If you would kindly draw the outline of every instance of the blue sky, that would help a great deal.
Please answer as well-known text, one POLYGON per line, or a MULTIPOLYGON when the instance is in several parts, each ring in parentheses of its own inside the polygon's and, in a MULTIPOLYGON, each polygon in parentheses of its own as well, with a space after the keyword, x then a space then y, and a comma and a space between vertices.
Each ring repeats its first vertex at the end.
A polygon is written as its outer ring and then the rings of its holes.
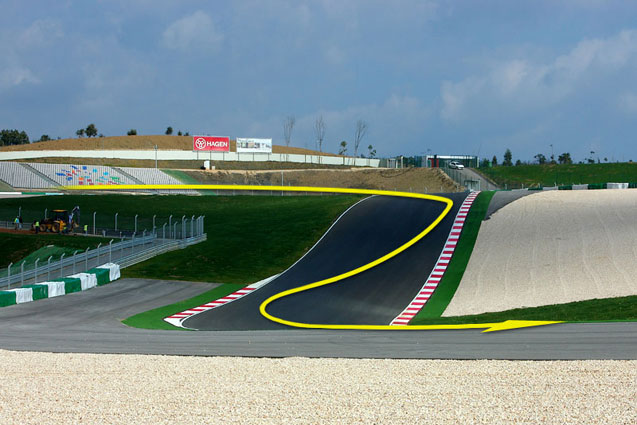
POLYGON ((362 145, 373 144, 380 156, 421 153, 499 155, 510 147, 515 159, 530 160, 536 153, 570 152, 577 161, 589 156, 592 149, 603 160, 637 160, 637 3, 589 0, 569 1, 347 1, 343 0, 285 1, 166 1, 162 0, 82 1, 1 1, 0 9, 0 128, 25 129, 33 140, 45 133, 52 137, 72 137, 77 129, 93 122, 104 135, 122 135, 132 127, 142 134, 162 134, 168 125, 191 133, 249 137, 269 137, 283 145, 283 120, 290 115, 297 117, 291 145, 314 148, 314 122, 321 114, 327 126, 324 150, 335 152, 341 140, 352 141, 357 119, 365 120, 370 126, 362 145))

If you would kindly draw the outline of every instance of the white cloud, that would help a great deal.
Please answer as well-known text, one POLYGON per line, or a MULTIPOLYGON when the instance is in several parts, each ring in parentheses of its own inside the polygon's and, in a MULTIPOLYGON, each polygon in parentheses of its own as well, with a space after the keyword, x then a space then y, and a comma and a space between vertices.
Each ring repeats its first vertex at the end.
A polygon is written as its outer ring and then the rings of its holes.
POLYGON ((50 19, 44 19, 35 21, 19 35, 17 42, 18 42, 20 48, 31 47, 38 47, 48 45, 55 40, 63 37, 64 33, 61 24, 57 21, 50 19))
POLYGON ((464 119, 470 111, 476 112, 483 108, 484 104, 490 102, 505 110, 542 107, 559 102, 578 91, 578 88, 587 82, 606 78, 614 72, 636 62, 637 56, 637 31, 621 31, 617 36, 605 39, 584 40, 565 55, 559 56, 549 63, 535 63, 518 59, 497 63, 486 75, 469 77, 459 82, 444 81, 441 87, 442 108, 440 113, 443 118, 451 121, 464 119))
POLYGON ((203 49, 215 49, 219 47, 224 37, 215 26, 211 18, 204 11, 198 11, 193 14, 180 19, 170 24, 163 34, 162 41, 164 46, 170 49, 180 50, 203 49))
POLYGON ((624 94, 620 95, 619 100, 619 105, 621 109, 628 113, 634 114, 637 113, 637 94, 629 92, 624 94))
POLYGON ((35 84, 39 83, 40 81, 28 68, 19 66, 5 68, 0 71, 0 90, 6 89, 26 83, 30 83, 35 84))

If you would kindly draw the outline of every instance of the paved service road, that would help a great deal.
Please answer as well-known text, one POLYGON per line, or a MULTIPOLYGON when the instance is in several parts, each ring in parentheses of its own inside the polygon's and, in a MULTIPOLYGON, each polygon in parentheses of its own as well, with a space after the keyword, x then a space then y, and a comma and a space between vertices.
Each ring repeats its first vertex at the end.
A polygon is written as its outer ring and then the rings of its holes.
POLYGON ((312 357, 497 359, 637 359, 637 323, 564 324, 483 334, 476 330, 448 331, 340 331, 314 330, 220 331, 156 331, 128 328, 119 321, 125 317, 198 294, 215 286, 211 284, 131 279, 123 279, 107 285, 79 293, 18 305, 0 308, 0 348, 14 350, 60 352, 117 353, 273 357, 301 356, 312 357))

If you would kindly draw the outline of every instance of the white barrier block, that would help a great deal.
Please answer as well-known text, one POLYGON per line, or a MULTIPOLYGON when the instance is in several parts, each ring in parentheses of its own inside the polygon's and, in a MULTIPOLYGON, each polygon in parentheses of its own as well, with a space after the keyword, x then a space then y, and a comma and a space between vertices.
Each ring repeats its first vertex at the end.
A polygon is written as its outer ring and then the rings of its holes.
POLYGON ((579 184, 575 185, 576 184, 572 185, 572 190, 588 190, 588 184, 579 184))
POLYGON ((11 291, 16 293, 16 302, 17 304, 29 302, 33 301, 33 292, 32 288, 17 288, 15 289, 10 289, 7 291, 11 291))
POLYGON ((79 273, 74 275, 68 276, 71 278, 79 278, 81 282, 81 290, 83 291, 97 286, 97 279, 95 275, 93 274, 83 273, 79 273))
POLYGON ((47 285, 48 287, 48 297, 50 298, 65 295, 65 283, 63 282, 43 282, 37 284, 43 285, 47 285))
POLYGON ((111 263, 107 263, 96 268, 109 269, 109 275, 110 281, 114 281, 120 278, 121 274, 120 272, 120 268, 119 264, 111 263))
POLYGON ((629 185, 628 183, 607 183, 607 189, 628 189, 629 185))

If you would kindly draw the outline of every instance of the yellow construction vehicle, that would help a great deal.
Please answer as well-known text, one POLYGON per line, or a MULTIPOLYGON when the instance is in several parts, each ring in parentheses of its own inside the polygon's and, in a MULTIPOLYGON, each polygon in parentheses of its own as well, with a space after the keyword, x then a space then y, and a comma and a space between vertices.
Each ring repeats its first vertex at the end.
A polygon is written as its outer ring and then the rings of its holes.
MULTIPOLYGON (((49 218, 45 218, 39 221, 39 232, 69 233, 79 226, 79 207, 75 207, 71 213, 67 210, 57 209, 52 211, 53 216, 49 218)), ((36 231, 34 223, 32 230, 36 231)))

